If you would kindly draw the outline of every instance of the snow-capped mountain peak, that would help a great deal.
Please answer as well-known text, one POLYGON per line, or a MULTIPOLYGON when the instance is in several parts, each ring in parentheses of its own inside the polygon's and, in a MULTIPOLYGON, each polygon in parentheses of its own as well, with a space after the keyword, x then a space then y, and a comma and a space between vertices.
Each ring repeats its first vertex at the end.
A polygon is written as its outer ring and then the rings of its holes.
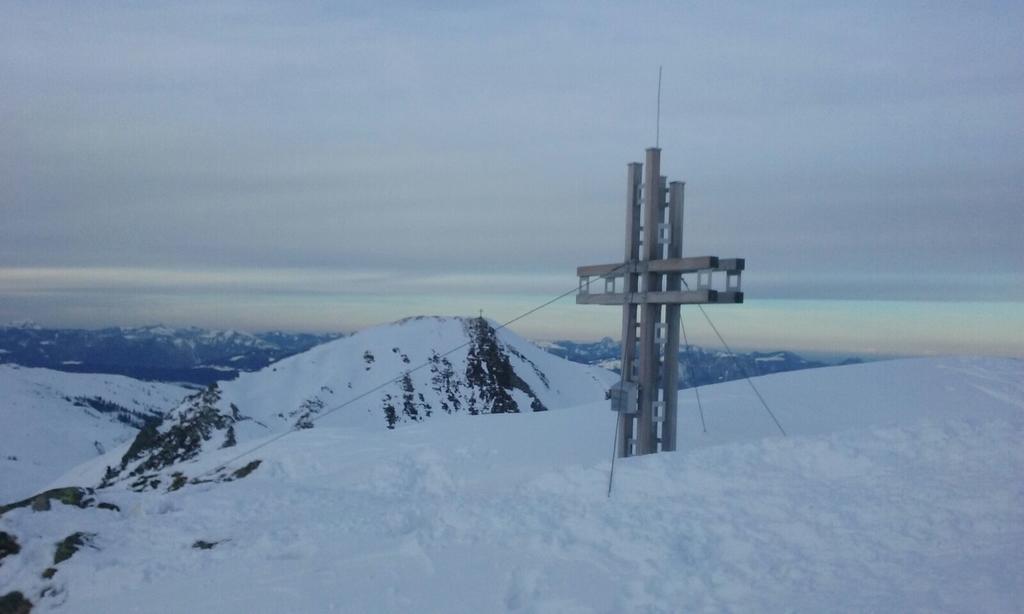
POLYGON ((369 329, 322 345, 235 380, 216 384, 190 397, 168 415, 160 426, 142 431, 132 449, 104 474, 105 485, 129 479, 135 488, 159 487, 168 481, 159 475, 180 462, 196 457, 202 450, 216 449, 294 429, 308 429, 322 419, 331 425, 380 430, 447 416, 535 412, 578 405, 600 399, 617 376, 597 367, 572 363, 549 354, 510 331, 482 318, 416 317, 369 329))

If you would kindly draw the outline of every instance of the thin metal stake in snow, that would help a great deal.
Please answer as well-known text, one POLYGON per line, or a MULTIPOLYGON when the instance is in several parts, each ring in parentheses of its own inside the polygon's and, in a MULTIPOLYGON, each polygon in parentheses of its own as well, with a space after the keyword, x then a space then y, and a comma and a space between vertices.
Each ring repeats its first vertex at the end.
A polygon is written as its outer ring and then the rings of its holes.
POLYGON ((613 441, 612 455, 609 475, 607 497, 610 498, 612 490, 614 472, 615 462, 618 455, 618 449, 619 427, 621 420, 621 416, 617 416, 615 423, 616 425, 613 441))

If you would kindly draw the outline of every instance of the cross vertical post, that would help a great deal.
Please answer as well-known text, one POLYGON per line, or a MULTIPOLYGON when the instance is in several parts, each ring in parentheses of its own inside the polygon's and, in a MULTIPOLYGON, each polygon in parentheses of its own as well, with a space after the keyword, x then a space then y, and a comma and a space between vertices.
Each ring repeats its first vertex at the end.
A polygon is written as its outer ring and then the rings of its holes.
MULTIPOLYGON (((661 450, 673 452, 676 448, 678 395, 679 373, 680 305, 673 303, 665 304, 667 332, 663 364, 665 414, 661 432, 661 450)), ((682 257, 683 218, 684 208, 683 200, 685 183, 681 182, 670 182, 668 192, 668 199, 670 239, 667 250, 669 259, 682 257)), ((666 275, 666 292, 677 292, 681 290, 681 275, 666 275)))
MULTIPOLYGON (((641 213, 642 163, 629 163, 627 170, 627 195, 625 251, 625 262, 634 262, 639 260, 640 250, 639 232, 641 227, 641 213)), ((622 313, 621 364, 622 382, 637 385, 638 371, 636 367, 637 323, 638 306, 633 303, 624 303, 622 313)), ((624 457, 633 455, 632 443, 634 439, 633 416, 620 412, 618 430, 619 436, 616 446, 618 457, 624 457)), ((639 276, 634 272, 626 272, 623 276, 623 293, 637 294, 639 288, 639 276)))
MULTIPOLYGON (((660 397, 660 392, 654 384, 659 378, 661 364, 658 345, 655 338, 661 319, 661 305, 647 301, 641 302, 639 367, 640 399, 636 439, 637 454, 645 454, 656 451, 657 441, 656 405, 660 397)), ((642 250, 642 261, 660 260, 662 247, 660 243, 660 225, 663 218, 664 192, 662 188, 660 170, 660 149, 648 148, 645 158, 643 203, 644 234, 642 250)), ((661 290, 661 274, 649 271, 642 275, 641 290, 646 296, 661 290)))
POLYGON ((683 258, 684 182, 669 182, 660 174, 661 152, 660 148, 648 148, 644 163, 632 162, 627 167, 627 190, 625 258, 621 263, 582 266, 577 268, 580 291, 576 298, 577 304, 622 305, 621 379, 609 392, 613 410, 618 412, 617 456, 622 457, 676 450, 677 437, 677 407, 679 375, 680 308, 682 304, 743 303, 740 278, 746 262, 742 259, 722 259, 712 256, 683 258), (716 273, 725 272, 725 289, 721 291, 712 288, 716 273), (686 274, 698 276, 694 288, 683 290, 681 282, 686 274), (604 280, 603 292, 594 292, 592 282, 595 277, 604 280))

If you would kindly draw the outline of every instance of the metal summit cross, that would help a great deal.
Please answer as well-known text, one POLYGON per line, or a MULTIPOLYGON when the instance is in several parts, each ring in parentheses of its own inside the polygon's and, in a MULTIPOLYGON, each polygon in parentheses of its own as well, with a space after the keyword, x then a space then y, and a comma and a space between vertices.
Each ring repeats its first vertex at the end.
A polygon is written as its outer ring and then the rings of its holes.
POLYGON ((679 377, 680 306, 684 304, 725 303, 742 303, 741 278, 745 260, 739 258, 723 259, 712 256, 682 258, 684 182, 670 182, 660 174, 660 148, 648 148, 645 163, 628 163, 625 262, 577 267, 579 287, 576 304, 623 305, 622 328, 621 381, 610 390, 612 409, 619 413, 615 454, 622 457, 676 450, 678 381, 679 377), (725 287, 722 291, 712 289, 715 273, 724 273, 725 287), (591 278, 604 279, 603 292, 592 292, 591 278), (693 289, 684 279, 684 274, 696 277, 693 289))

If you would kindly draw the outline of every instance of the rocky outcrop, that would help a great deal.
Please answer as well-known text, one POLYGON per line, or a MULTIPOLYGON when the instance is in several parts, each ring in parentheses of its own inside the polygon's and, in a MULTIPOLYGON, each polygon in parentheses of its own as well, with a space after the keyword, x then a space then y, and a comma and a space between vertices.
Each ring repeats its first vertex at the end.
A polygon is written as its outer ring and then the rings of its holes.
POLYGON ((221 443, 220 447, 230 447, 235 445, 234 424, 246 419, 232 403, 227 412, 223 411, 216 405, 222 396, 217 384, 213 384, 186 399, 182 407, 172 412, 158 425, 150 425, 140 431, 117 467, 108 467, 100 486, 104 487, 125 479, 132 479, 131 488, 138 491, 159 488, 163 480, 158 474, 162 470, 177 463, 197 457, 203 449, 205 443, 219 436, 221 443))
POLYGON ((21 548, 14 535, 8 533, 0 530, 0 561, 8 556, 15 555, 20 552, 21 548))
POLYGON ((91 545, 93 539, 96 534, 81 532, 75 532, 57 543, 53 559, 53 564, 57 565, 70 558, 83 547, 91 545))
POLYGON ((27 614, 32 611, 33 605, 20 591, 13 591, 0 597, 0 614, 27 614))
POLYGON ((74 487, 67 487, 48 490, 28 498, 10 504, 0 505, 0 516, 14 509, 30 507, 35 511, 48 511, 51 507, 51 501, 56 501, 63 504, 84 508, 90 506, 94 501, 89 497, 93 490, 74 487))
MULTIPOLYGON (((511 394, 516 389, 530 398, 530 410, 535 411, 543 411, 547 409, 530 387, 517 373, 510 362, 510 351, 498 341, 495 329, 482 317, 465 321, 466 331, 471 343, 467 358, 465 377, 467 386, 475 391, 475 395, 470 398, 468 409, 470 414, 489 413, 516 413, 522 410, 511 394)), ((512 350, 517 357, 537 368, 519 353, 512 350)), ((542 381, 546 381, 546 377, 541 377, 542 381)))
MULTIPOLYGON (((425 391, 418 387, 408 371, 397 380, 397 391, 384 393, 381 404, 387 427, 392 430, 400 422, 418 422, 430 417, 436 409, 449 414, 464 412, 473 415, 499 413, 518 413, 524 411, 545 411, 547 408, 530 386, 517 372, 512 360, 532 370, 543 385, 549 386, 548 378, 535 364, 514 348, 501 343, 493 326, 483 318, 462 320, 468 348, 464 368, 457 370, 448 356, 432 352, 425 366, 429 369, 429 382, 425 391), (515 390, 523 394, 528 400, 528 406, 521 406, 522 398, 516 399, 515 390)), ((401 356, 405 365, 410 362, 406 354, 400 352, 400 348, 394 347, 392 352, 401 356)), ((372 355, 368 350, 365 355, 372 355)))

